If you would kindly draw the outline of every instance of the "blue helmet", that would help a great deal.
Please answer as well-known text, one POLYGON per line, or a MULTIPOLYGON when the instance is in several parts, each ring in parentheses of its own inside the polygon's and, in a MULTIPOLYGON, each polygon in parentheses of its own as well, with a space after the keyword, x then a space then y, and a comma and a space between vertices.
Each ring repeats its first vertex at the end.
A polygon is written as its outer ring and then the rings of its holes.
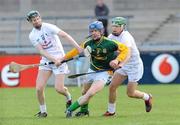
POLYGON ((27 17, 27 21, 31 21, 31 18, 33 18, 41 15, 40 14, 38 11, 35 10, 33 10, 28 13, 26 19, 27 17))
POLYGON ((96 29, 97 30, 101 31, 101 33, 103 33, 104 27, 101 21, 95 21, 89 24, 89 32, 92 30, 96 29))

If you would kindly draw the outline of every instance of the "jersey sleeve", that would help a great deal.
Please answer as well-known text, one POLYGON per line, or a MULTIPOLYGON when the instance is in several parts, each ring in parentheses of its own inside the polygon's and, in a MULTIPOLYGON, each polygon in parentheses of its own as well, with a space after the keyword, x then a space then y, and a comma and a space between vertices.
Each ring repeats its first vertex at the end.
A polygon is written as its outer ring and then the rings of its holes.
POLYGON ((57 34, 61 31, 63 31, 55 25, 46 23, 46 26, 52 34, 57 34))
MULTIPOLYGON (((78 51, 76 48, 73 48, 73 49, 66 53, 65 58, 68 59, 72 58, 80 53, 78 51)), ((81 43, 80 46, 82 48, 86 48, 88 44, 88 43, 90 40, 91 39, 87 39, 81 43)))
POLYGON ((132 37, 128 34, 127 33, 123 35, 122 40, 121 42, 126 45, 126 46, 131 48, 132 47, 132 43, 131 40, 132 42, 132 37))
POLYGON ((125 60, 128 54, 128 50, 129 51, 127 46, 126 45, 114 40, 113 41, 117 44, 118 48, 117 46, 118 49, 117 49, 119 52, 119 54, 116 59, 121 62, 125 60))
MULTIPOLYGON (((73 49, 66 53, 65 58, 68 59, 72 58, 80 53, 78 51, 76 48, 73 48, 73 49)), ((83 48, 84 48, 84 44, 83 42, 80 46, 83 48)))
POLYGON ((73 48, 73 49, 66 53, 65 58, 65 59, 69 59, 74 57, 75 56, 79 54, 78 50, 75 48, 73 48))

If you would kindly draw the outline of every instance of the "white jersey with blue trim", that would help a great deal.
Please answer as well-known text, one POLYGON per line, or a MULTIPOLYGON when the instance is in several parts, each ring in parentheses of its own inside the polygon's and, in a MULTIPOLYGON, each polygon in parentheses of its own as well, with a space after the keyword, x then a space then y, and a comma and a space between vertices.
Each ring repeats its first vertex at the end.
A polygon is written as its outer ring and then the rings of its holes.
MULTIPOLYGON (((29 38, 31 42, 33 45, 34 46, 38 45, 39 44, 41 45, 43 49, 51 55, 55 57, 63 57, 65 55, 64 50, 62 46, 61 42, 57 34, 62 30, 60 29, 55 25, 47 23, 42 23, 41 29, 39 29, 33 28, 29 35, 29 38)), ((42 61, 46 61, 45 62, 49 61, 46 57, 42 57, 42 61)))

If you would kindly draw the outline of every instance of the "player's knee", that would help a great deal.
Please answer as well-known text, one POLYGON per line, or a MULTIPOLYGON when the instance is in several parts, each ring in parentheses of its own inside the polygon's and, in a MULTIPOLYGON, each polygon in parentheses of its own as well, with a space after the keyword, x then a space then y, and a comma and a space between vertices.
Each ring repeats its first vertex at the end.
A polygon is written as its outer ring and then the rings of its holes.
POLYGON ((117 88, 117 86, 113 84, 110 84, 109 89, 111 91, 115 91, 117 88))
POLYGON ((43 92, 44 89, 41 87, 36 87, 36 90, 38 93, 43 92))
POLYGON ((36 84, 36 91, 39 92, 43 92, 44 90, 44 86, 40 84, 36 84))
POLYGON ((85 94, 88 99, 89 99, 95 95, 95 93, 94 92, 90 92, 85 94))
POLYGON ((65 89, 63 88, 59 88, 55 87, 55 90, 59 93, 64 94, 65 93, 65 89))
POLYGON ((133 98, 135 95, 136 94, 132 91, 127 91, 127 96, 131 98, 133 98))
POLYGON ((87 91, 86 90, 82 90, 82 95, 85 95, 87 91))

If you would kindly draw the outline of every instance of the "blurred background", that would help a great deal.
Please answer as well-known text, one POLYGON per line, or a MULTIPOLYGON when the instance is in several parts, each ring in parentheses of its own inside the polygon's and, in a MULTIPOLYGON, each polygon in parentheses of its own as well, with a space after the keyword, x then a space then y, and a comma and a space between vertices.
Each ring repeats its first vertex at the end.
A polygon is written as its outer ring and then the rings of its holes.
MULTIPOLYGON (((141 83, 148 83, 152 84, 163 83, 180 83, 179 71, 180 57, 180 0, 103 0, 109 9, 109 15, 106 17, 109 21, 108 30, 109 34, 111 32, 110 27, 111 18, 117 16, 124 16, 128 21, 127 29, 134 37, 141 54, 145 68, 145 72, 141 83), (168 56, 167 62, 162 60, 168 56), (158 62, 154 62, 158 56, 158 62), (163 66, 163 70, 159 70, 161 66, 163 66), (157 73, 160 73, 161 79, 160 78, 157 73), (167 70, 169 66, 170 64, 170 70, 167 70)), ((32 70, 24 71, 19 74, 8 73, 8 69, 4 67, 11 61, 15 60, 20 63, 33 63, 33 58, 35 54, 37 57, 37 52, 31 44, 28 37, 30 30, 31 32, 32 27, 26 20, 26 14, 31 10, 38 10, 41 14, 43 21, 55 24, 68 33, 80 44, 88 34, 88 24, 96 19, 94 11, 96 4, 96 0, 0 0, 0 66, 1 74, 0 87, 7 87, 12 79, 20 79, 17 84, 9 85, 14 87, 21 86, 23 77, 23 73, 26 74, 26 81, 34 84, 35 80, 27 79, 29 74, 36 76, 35 71, 31 74, 32 70), (27 57, 20 58, 22 55, 27 57), (28 62, 29 58, 32 61, 28 62)), ((81 58, 68 63, 72 74, 81 72, 85 72, 89 65, 86 63, 88 59, 81 58)), ((71 80, 66 78, 66 84, 72 85, 76 85, 83 80, 83 77, 71 80)), ((66 52, 72 48, 65 40, 61 39, 63 45, 66 52)), ((50 80, 48 84, 53 84, 53 81, 50 80)), ((34 62, 40 59, 36 58, 34 62)))

